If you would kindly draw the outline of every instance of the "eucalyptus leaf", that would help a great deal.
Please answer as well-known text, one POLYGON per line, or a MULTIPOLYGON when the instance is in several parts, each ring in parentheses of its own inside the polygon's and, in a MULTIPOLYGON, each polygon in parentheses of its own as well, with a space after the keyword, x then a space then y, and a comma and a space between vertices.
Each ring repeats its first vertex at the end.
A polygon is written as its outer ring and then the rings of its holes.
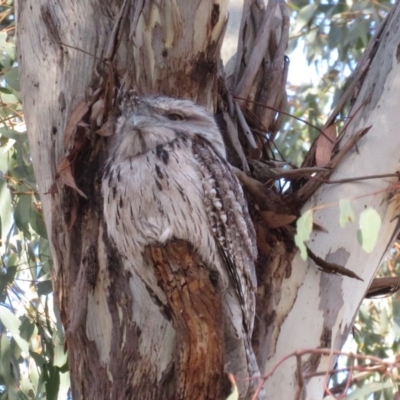
POLYGON ((10 340, 5 332, 2 332, 0 340, 0 375, 1 379, 7 387, 16 384, 10 368, 11 361, 10 348, 10 340))
POLYGON ((47 364, 48 378, 46 382, 45 381, 46 393, 46 399, 49 400, 56 400, 58 399, 58 395, 60 384, 60 374, 57 368, 56 368, 49 364, 47 364))
POLYGON ((32 206, 30 213, 30 224, 33 230, 41 237, 45 239, 47 239, 47 232, 42 213, 38 213, 40 212, 32 206))
POLYGON ((21 195, 14 210, 14 219, 17 226, 23 233, 30 237, 29 227, 29 223, 31 211, 32 203, 32 196, 28 195, 21 195))
POLYGON ((318 4, 312 3, 301 8, 297 14, 296 21, 294 28, 295 31, 301 30, 303 27, 309 24, 311 20, 318 8, 318 4))
POLYGON ((18 67, 13 67, 4 73, 4 77, 6 81, 8 86, 14 91, 19 92, 20 90, 20 85, 19 78, 18 67))
POLYGON ((23 316, 21 319, 20 332, 21 337, 27 341, 28 342, 29 342, 32 336, 35 331, 35 325, 27 316, 23 316))
POLYGON ((346 400, 359 400, 364 398, 367 399, 371 394, 376 392, 381 391, 386 388, 393 387, 393 383, 389 381, 384 383, 379 382, 375 382, 367 383, 357 388, 353 391, 347 396, 346 395, 346 400))
POLYGON ((49 280, 41 281, 36 283, 36 285, 37 291, 40 296, 45 295, 51 294, 53 290, 52 286, 52 282, 49 278, 49 280))
POLYGON ((5 137, 11 139, 18 141, 24 139, 25 139, 26 135, 19 132, 11 129, 8 127, 1 127, 0 130, 0 134, 5 137))
POLYGON ((6 294, 4 293, 9 284, 10 286, 14 280, 17 271, 17 267, 13 266, 6 268, 2 270, 2 273, 0 273, 0 298, 1 302, 5 302, 5 296, 6 294))
POLYGON ((0 320, 5 327, 7 328, 22 351, 24 351, 27 355, 29 352, 29 346, 28 342, 21 337, 19 329, 21 324, 21 321, 8 309, 0 304, 0 320))

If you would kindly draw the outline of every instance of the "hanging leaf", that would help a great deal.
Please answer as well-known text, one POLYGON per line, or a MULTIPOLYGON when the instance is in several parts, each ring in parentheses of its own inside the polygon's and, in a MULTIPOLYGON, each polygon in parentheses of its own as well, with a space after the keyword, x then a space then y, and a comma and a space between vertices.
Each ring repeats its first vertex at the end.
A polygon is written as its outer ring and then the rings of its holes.
POLYGON ((371 397, 371 394, 382 391, 383 389, 393 387, 393 382, 389 381, 384 383, 378 382, 374 382, 363 384, 362 387, 356 388, 353 392, 348 395, 350 396, 346 396, 346 400, 356 400, 365 398, 366 399, 371 397))
POLYGON ((335 145, 336 137, 336 126, 334 123, 322 130, 322 132, 318 138, 317 142, 316 153, 316 165, 319 167, 323 167, 327 166, 331 159, 332 152, 335 145))
POLYGON ((37 207, 36 208, 34 204, 34 207, 31 208, 30 217, 29 221, 32 228, 40 237, 47 239, 47 232, 46 227, 44 222, 44 218, 42 212, 39 211, 37 207))
POLYGON ((17 226, 27 237, 30 237, 29 227, 29 223, 32 204, 32 196, 27 195, 20 196, 17 204, 14 210, 14 219, 17 226))
POLYGON ((9 87, 14 91, 19 92, 20 90, 20 84, 19 80, 18 67, 13 67, 6 72, 4 73, 4 77, 7 83, 8 87, 9 87))
POLYGON ((297 15, 296 22, 294 29, 294 31, 296 31, 300 30, 307 25, 308 25, 318 8, 318 4, 310 4, 300 9, 300 10, 297 15))
POLYGON ((0 135, 3 137, 11 139, 18 141, 22 140, 26 137, 26 133, 22 134, 6 127, 1 127, 0 130, 0 135))
POLYGON ((68 158, 66 157, 62 159, 58 166, 57 171, 58 177, 63 184, 68 186, 77 191, 80 195, 86 199, 87 199, 87 196, 77 187, 72 171, 71 164, 68 158))
POLYGON ((50 364, 46 364, 46 368, 48 371, 48 378, 45 383, 46 389, 46 396, 47 400, 56 400, 58 399, 58 395, 60 383, 60 375, 58 369, 50 364))
POLYGON ((21 337, 19 329, 21 324, 21 322, 10 310, 5 307, 0 305, 0 320, 2 323, 9 331, 18 345, 21 349, 23 351, 27 354, 29 353, 29 346, 28 342, 21 337))
POLYGON ((1 383, 11 390, 11 393, 8 394, 10 399, 12 396, 16 397, 15 389, 14 388, 16 384, 15 379, 12 372, 11 363, 12 365, 11 358, 10 339, 4 331, 1 335, 0 344, 0 373, 1 383))
POLYGON ((290 224, 294 221, 296 220, 296 215, 284 214, 275 213, 274 211, 259 211, 260 214, 263 219, 269 228, 271 228, 275 229, 290 224))
POLYGON ((43 295, 47 295, 51 293, 53 291, 52 286, 52 282, 50 279, 48 280, 41 281, 36 284, 37 291, 40 296, 43 295))
POLYGON ((14 280, 17 270, 16 266, 11 266, 7 268, 3 268, 0 274, 0 302, 4 302, 6 299, 6 295, 5 291, 9 284, 10 286, 14 280))
POLYGON ((76 128, 78 124, 89 109, 89 107, 86 101, 80 101, 70 115, 65 131, 64 142, 64 148, 67 149, 69 145, 74 132, 75 132, 76 128))

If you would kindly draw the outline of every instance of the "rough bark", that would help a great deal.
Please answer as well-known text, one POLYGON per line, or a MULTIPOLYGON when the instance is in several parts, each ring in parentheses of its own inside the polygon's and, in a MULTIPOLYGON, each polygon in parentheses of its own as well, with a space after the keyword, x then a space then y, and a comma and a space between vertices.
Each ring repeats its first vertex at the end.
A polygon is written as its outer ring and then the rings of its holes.
MULTIPOLYGON (((132 90, 139 94, 167 94, 171 96, 190 98, 212 109, 216 103, 219 51, 226 22, 227 1, 165 2, 140 1, 80 2, 56 3, 44 0, 19 3, 17 10, 19 53, 24 100, 30 143, 47 226, 50 233, 54 265, 53 271, 54 293, 65 329, 74 398, 95 399, 145 398, 221 398, 226 394, 227 378, 223 373, 224 369, 220 307, 207 307, 207 302, 218 306, 218 295, 205 284, 203 272, 188 250, 176 262, 191 266, 192 274, 178 280, 171 301, 172 325, 153 302, 139 278, 124 273, 123 262, 107 240, 103 224, 100 182, 104 157, 104 139, 94 133, 100 127, 105 133, 113 123, 121 96, 132 90), (186 302, 186 320, 178 313, 176 291, 182 294, 188 287, 193 289, 179 300, 186 302), (196 288, 209 296, 196 302, 196 288), (181 342, 176 343, 176 329, 180 334, 181 342), (202 318, 195 318, 202 311, 202 318)), ((170 263, 159 261, 160 282, 171 284, 163 279, 172 274, 173 258, 170 263)), ((179 257, 171 250, 169 256, 179 257)))
MULTIPOLYGON (((227 1, 207 0, 165 2, 130 0, 53 2, 49 0, 19 0, 17 10, 17 22, 20 71, 25 114, 34 165, 53 254, 53 284, 55 296, 66 331, 74 399, 105 399, 138 398, 148 399, 219 398, 225 389, 220 343, 222 325, 218 326, 218 307, 202 321, 196 321, 196 305, 188 308, 198 328, 194 328, 177 311, 190 296, 202 296, 195 291, 204 284, 203 272, 194 258, 194 276, 187 276, 188 269, 177 270, 166 259, 183 257, 179 264, 190 265, 190 248, 179 256, 171 249, 150 249, 153 259, 158 260, 160 284, 170 282, 170 274, 181 274, 196 290, 183 294, 181 279, 175 293, 171 292, 170 303, 175 329, 153 302, 138 277, 124 274, 123 262, 108 241, 103 224, 101 195, 99 186, 106 139, 94 133, 108 134, 118 110, 118 99, 132 89, 141 94, 164 94, 192 99, 218 112, 225 130, 231 161, 264 182, 260 184, 243 174, 242 182, 251 194, 259 251, 258 269, 257 314, 253 343, 259 362, 267 371, 288 353, 305 348, 328 347, 340 349, 350 329, 355 313, 396 229, 397 195, 388 199, 388 188, 395 183, 395 178, 338 185, 323 185, 304 208, 315 207, 345 198, 367 195, 353 202, 358 211, 369 205, 378 210, 384 220, 379 240, 373 253, 365 254, 357 242, 355 225, 345 230, 339 228, 337 207, 324 207, 315 212, 315 219, 329 233, 314 232, 310 247, 319 256, 356 272, 364 281, 324 274, 310 261, 302 262, 294 247, 292 226, 288 225, 298 213, 298 207, 308 196, 278 196, 260 175, 256 161, 271 154, 268 143, 259 132, 274 135, 281 125, 281 115, 264 110, 258 103, 284 109, 287 66, 284 56, 289 18, 283 1, 245 1, 237 56, 224 75, 219 56, 227 15, 227 1), (189 335, 186 343, 175 343, 177 326, 189 335), (208 352, 197 351, 205 343, 208 352)), ((382 35, 378 51, 373 53, 352 113, 356 115, 347 128, 338 149, 366 127, 372 128, 344 158, 334 172, 335 178, 393 172, 398 168, 397 159, 399 115, 396 109, 399 77, 400 8, 398 4, 382 35)), ((268 398, 292 398, 297 383, 295 358, 276 371, 266 384, 268 398)), ((333 360, 315 355, 304 361, 304 371, 312 372, 326 369, 333 360)), ((321 398, 323 387, 320 378, 308 381, 306 398, 321 398)), ((218 296, 210 287, 203 306, 218 301, 218 296)))
POLYGON ((223 356, 224 336, 222 323, 222 306, 221 295, 216 289, 209 278, 210 273, 196 258, 191 256, 194 252, 187 243, 182 241, 176 241, 163 246, 152 247, 148 249, 156 269, 159 285, 167 295, 169 308, 168 312, 172 314, 171 318, 179 340, 177 344, 177 351, 179 359, 177 363, 178 368, 174 398, 190 399, 207 398, 223 398, 224 393, 223 368, 224 361, 223 356), (205 381, 202 370, 208 371, 209 380, 205 381), (196 268, 201 270, 197 273, 196 268))

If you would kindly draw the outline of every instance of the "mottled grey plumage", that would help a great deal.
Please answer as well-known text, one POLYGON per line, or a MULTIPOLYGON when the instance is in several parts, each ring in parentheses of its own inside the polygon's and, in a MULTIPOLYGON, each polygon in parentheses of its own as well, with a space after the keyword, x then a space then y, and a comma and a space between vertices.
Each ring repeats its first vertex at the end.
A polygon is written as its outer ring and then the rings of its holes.
MULTIPOLYGON (((144 282, 149 291, 160 302, 166 305, 166 297, 158 285, 151 263, 143 255, 146 245, 165 243, 173 238, 186 240, 192 244, 206 266, 219 273, 218 284, 223 292, 224 304, 226 361, 230 371, 243 378, 256 374, 258 370, 250 343, 254 320, 256 283, 254 263, 257 255, 254 230, 240 184, 227 161, 225 148, 221 134, 212 115, 203 108, 189 101, 161 97, 133 99, 126 103, 122 115, 118 121, 115 135, 110 138, 109 155, 103 179, 104 213, 108 231, 121 255, 128 260, 133 270, 144 282)), ((245 382, 241 386, 246 391, 249 383, 245 382)))

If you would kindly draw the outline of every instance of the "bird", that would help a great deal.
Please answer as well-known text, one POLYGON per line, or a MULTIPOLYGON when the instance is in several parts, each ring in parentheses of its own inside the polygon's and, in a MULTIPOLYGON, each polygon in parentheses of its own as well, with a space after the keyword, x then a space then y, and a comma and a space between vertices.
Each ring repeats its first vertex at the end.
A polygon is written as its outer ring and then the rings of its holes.
MULTIPOLYGON (((108 138, 108 151, 102 179, 103 209, 108 235, 123 258, 129 261, 133 273, 137 274, 158 304, 166 305, 166 297, 159 285, 152 265, 145 255, 146 246, 163 245, 175 239, 189 242, 206 267, 218 277, 218 286, 223 299, 225 362, 234 374, 244 379, 260 374, 251 343, 255 314, 255 295, 257 288, 255 265, 257 256, 256 235, 242 188, 227 158, 223 137, 212 113, 191 101, 162 96, 144 97, 131 96, 123 101, 114 134, 108 138)), ((247 398, 256 385, 251 380, 241 379, 241 398, 247 398)))

